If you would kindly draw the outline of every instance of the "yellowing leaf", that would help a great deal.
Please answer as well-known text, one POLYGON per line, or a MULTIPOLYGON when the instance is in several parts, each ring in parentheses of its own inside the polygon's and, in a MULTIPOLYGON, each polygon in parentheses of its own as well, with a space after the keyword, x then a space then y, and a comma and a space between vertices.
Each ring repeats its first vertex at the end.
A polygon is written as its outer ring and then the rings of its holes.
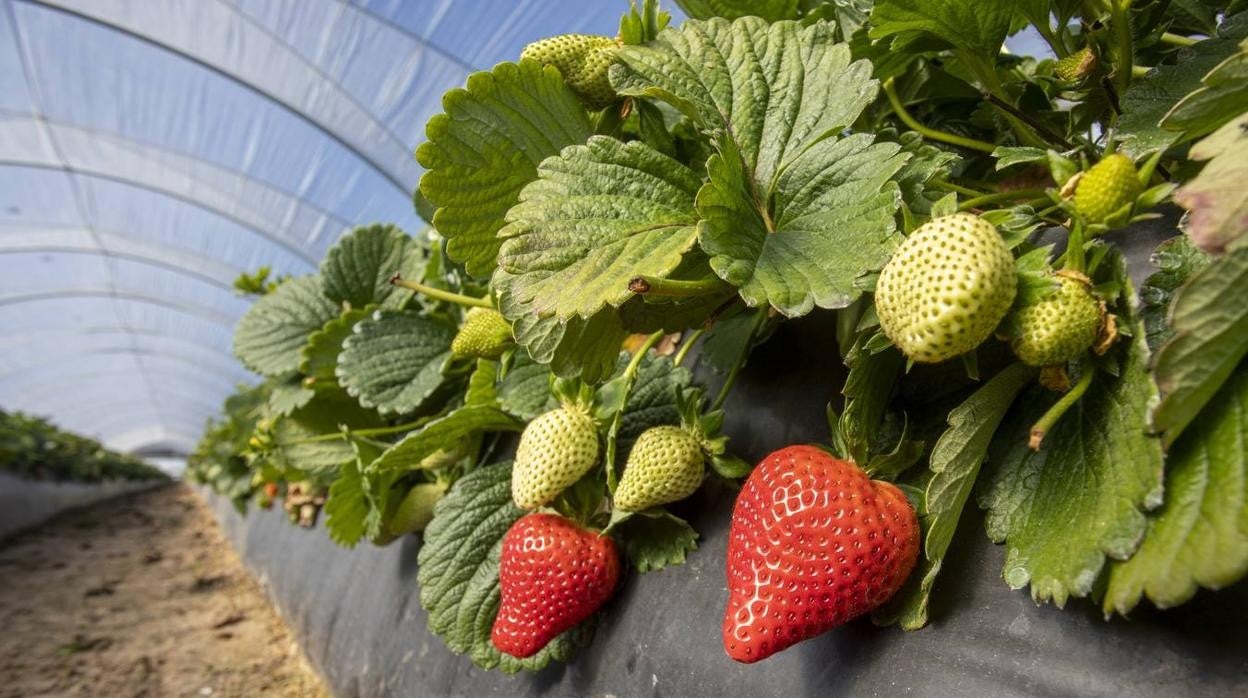
POLYGON ((1227 124, 1192 148, 1190 155, 1193 160, 1210 160, 1198 175, 1173 193, 1175 201, 1190 212, 1186 229, 1192 240, 1200 249, 1212 254, 1218 254, 1230 247, 1241 244, 1248 238, 1248 191, 1243 184, 1248 181, 1248 112, 1227 124))

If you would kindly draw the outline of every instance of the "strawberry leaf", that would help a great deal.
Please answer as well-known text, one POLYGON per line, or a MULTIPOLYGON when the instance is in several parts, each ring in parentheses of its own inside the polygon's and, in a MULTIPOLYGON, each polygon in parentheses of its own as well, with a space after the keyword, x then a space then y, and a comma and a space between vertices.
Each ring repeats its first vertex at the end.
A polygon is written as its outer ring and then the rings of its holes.
POLYGON ((513 334, 517 342, 535 362, 547 365, 556 376, 564 378, 580 378, 591 383, 600 381, 610 374, 627 333, 618 314, 608 308, 585 319, 573 317, 564 322, 552 316, 543 318, 526 311, 526 306, 515 301, 508 289, 509 284, 501 268, 494 276, 494 282, 499 291, 499 310, 512 324, 513 334))
POLYGON ((506 272, 495 276, 495 287, 504 288, 511 298, 509 320, 521 313, 566 320, 574 316, 589 318, 606 306, 618 307, 635 295, 629 289, 630 280, 641 275, 665 277, 677 268, 684 254, 695 246, 697 217, 692 206, 702 179, 699 174, 641 142, 622 143, 612 138, 597 136, 584 145, 566 148, 560 156, 546 159, 538 168, 538 178, 522 190, 519 203, 506 215, 509 223, 498 235, 504 240, 499 256, 499 267, 506 272))
POLYGON ((1169 130, 1183 132, 1186 139, 1211 133, 1248 110, 1248 46, 1241 42, 1238 51, 1212 69, 1201 81, 1202 86, 1184 97, 1163 118, 1161 126, 1169 130))
POLYGON ((453 325, 410 311, 378 310, 370 317, 356 324, 351 335, 344 340, 336 371, 340 385, 364 407, 375 408, 383 415, 409 413, 422 406, 443 382, 443 368, 450 357, 450 346, 456 331, 453 325))
POLYGON ((995 170, 1000 171, 1019 164, 1028 164, 1047 163, 1049 155, 1045 149, 1031 147, 1021 147, 999 146, 993 151, 992 156, 997 159, 995 170))
POLYGON ((485 359, 477 359, 475 368, 470 376, 464 399, 465 405, 499 407, 497 384, 499 368, 498 362, 485 359))
POLYGON ((863 333, 845 359, 849 370, 842 392, 845 398, 845 407, 836 427, 848 452, 844 456, 864 466, 869 463, 872 454, 887 445, 880 442, 879 432, 890 400, 905 363, 904 357, 897 351, 892 349, 874 354, 865 351, 864 346, 870 335, 863 333))
POLYGON ((467 405, 444 416, 429 422, 418 430, 408 433, 404 438, 393 445, 372 463, 371 469, 386 471, 392 470, 401 471, 420 469, 424 460, 430 456, 475 434, 493 431, 519 431, 525 426, 523 422, 493 406, 467 405))
MULTIPOLYGON (((1198 248, 1210 253, 1218 254, 1229 248, 1241 245, 1248 236, 1248 195, 1240 184, 1248 179, 1248 113, 1245 113, 1193 147, 1189 153, 1192 160, 1210 160, 1197 176, 1174 192, 1174 200, 1190 212, 1184 229, 1198 248)), ((1244 65, 1248 69, 1248 58, 1244 65)), ((1248 86, 1243 93, 1248 94, 1248 86)))
POLYGON ((1055 400, 1054 393, 1038 387, 1027 391, 994 437, 979 494, 979 505, 989 510, 986 523, 990 539, 1008 545, 1003 576, 1012 589, 1030 584, 1035 601, 1053 601, 1061 607, 1069 597, 1088 596, 1108 557, 1124 560, 1134 552, 1145 530, 1144 510, 1160 504, 1162 460, 1160 441, 1146 433, 1146 410, 1157 394, 1147 370, 1148 354, 1143 331, 1134 319, 1123 316, 1122 323, 1134 331, 1116 376, 1102 371, 1083 395, 1048 434, 1037 452, 1028 447, 1030 427, 1055 400))
POLYGON ((370 474, 365 468, 383 451, 379 446, 367 441, 348 437, 356 453, 356 458, 343 464, 335 481, 331 484, 324 507, 328 535, 335 543, 348 548, 354 547, 364 536, 374 540, 382 532, 390 499, 391 489, 397 477, 392 474, 370 474))
POLYGON ((749 16, 760 17, 769 22, 796 19, 800 16, 799 9, 799 0, 677 0, 677 4, 682 8, 689 17, 697 19, 708 19, 714 17, 733 19, 749 16))
POLYGON ((1173 446, 1167 458, 1165 503, 1150 518, 1148 533, 1136 554, 1127 561, 1113 564, 1104 601, 1105 612, 1127 614, 1145 594, 1157 607, 1168 608, 1187 602, 1199 587, 1214 589, 1226 587, 1248 574, 1248 458, 1243 447, 1248 429, 1248 367, 1241 366, 1201 412, 1200 418, 1173 446))
POLYGON ((964 0, 875 0, 870 19, 871 23, 870 38, 877 39, 899 34, 927 33, 955 47, 981 57, 996 57, 1010 29, 1015 0, 998 0, 987 3, 964 0))
POLYGON ((381 426, 381 421, 376 412, 362 408, 342 392, 319 393, 305 406, 288 417, 279 418, 273 425, 274 462, 281 466, 316 475, 330 475, 336 473, 339 466, 355 458, 355 450, 342 434, 342 428, 361 429, 381 426))
POLYGON ((630 563, 639 573, 661 570, 667 566, 683 564, 688 554, 697 548, 698 533, 685 521, 659 507, 629 515, 614 526, 613 533, 630 563))
POLYGON ((907 131, 895 138, 909 158, 894 177, 902 192, 902 199, 906 207, 913 212, 926 214, 931 217, 939 217, 934 207, 941 198, 947 196, 947 192, 936 189, 928 189, 928 185, 938 174, 947 179, 951 165, 959 160, 957 155, 927 143, 917 132, 907 131))
POLYGON ((354 547, 365 534, 367 530, 370 510, 365 489, 364 477, 357 462, 350 460, 342 465, 337 478, 330 487, 324 506, 327 533, 331 540, 339 545, 349 548, 354 547))
POLYGON ((766 23, 754 16, 730 22, 720 19, 686 22, 679 31, 668 30, 652 45, 625 47, 610 72, 618 93, 664 100, 683 113, 708 134, 716 134, 717 153, 707 164, 710 182, 698 193, 699 241, 717 275, 736 287, 749 305, 770 304, 789 317, 805 314, 815 307, 842 308, 859 295, 853 279, 884 264, 898 238, 892 219, 901 199, 897 184, 890 181, 907 159, 896 144, 874 144, 867 133, 840 139, 835 134, 853 123, 878 92, 868 61, 851 62, 849 46, 833 42, 834 26, 822 21, 803 27, 793 22, 766 23))
POLYGON ((513 504, 511 492, 511 463, 505 462, 480 468, 462 477, 436 506, 434 517, 424 533, 424 543, 417 558, 421 605, 428 613, 429 630, 443 638, 451 652, 468 655, 478 667, 513 673, 520 670, 537 671, 553 661, 567 661, 579 646, 586 643, 592 634, 592 623, 585 623, 557 637, 533 657, 521 661, 503 654, 490 643, 490 632, 500 601, 498 570, 502 539, 511 525, 525 513, 513 504))
POLYGON ((654 426, 667 424, 680 425, 680 416, 677 405, 677 391, 688 386, 693 378, 687 368, 673 366, 671 358, 650 354, 643 359, 621 415, 621 421, 618 435, 620 448, 627 450, 641 433, 654 426))
POLYGON ((298 369, 301 350, 310 335, 339 314, 339 308, 322 294, 322 281, 318 275, 309 275, 285 281, 275 291, 261 297, 239 321, 234 334, 234 352, 247 368, 266 376, 279 377, 298 369))
POLYGON ((1219 258, 1194 276, 1178 291, 1171 309, 1171 324, 1175 335, 1157 352, 1154 370, 1163 397, 1151 416, 1153 428, 1162 434, 1166 444, 1173 443, 1198 414, 1248 352, 1248 304, 1225 301, 1248 297, 1248 247, 1242 247, 1219 258))
POLYGON ((525 354, 518 353, 497 387, 500 404, 503 411, 525 421, 529 421, 542 413, 554 408, 555 404, 550 387, 551 373, 548 367, 533 361, 525 354))
POLYGON ((1156 351, 1174 335, 1169 325, 1169 312, 1175 292, 1194 274, 1205 268, 1209 264, 1210 258, 1194 246, 1186 235, 1179 235, 1161 243, 1153 253, 1152 259, 1159 269, 1145 280, 1140 290, 1141 316, 1146 332, 1150 350, 1156 351))
POLYGON ((931 589, 942 565, 965 505, 971 493, 995 431, 1019 393, 1036 373, 1019 362, 998 373, 948 414, 948 428, 936 442, 928 462, 931 476, 926 485, 924 499, 924 564, 912 574, 919 579, 918 583, 908 583, 899 599, 889 604, 899 609, 895 617, 906 630, 919 629, 928 623, 927 604, 931 589))
POLYGON ((1115 126, 1125 151, 1134 156, 1165 149, 1187 138, 1182 132, 1168 130, 1161 125, 1163 117, 1185 97, 1200 87, 1202 79, 1221 62, 1238 51, 1238 44, 1248 36, 1248 12, 1241 12, 1226 19, 1218 30, 1217 35, 1181 50, 1175 63, 1158 66, 1142 79, 1134 81, 1129 89, 1121 97, 1122 114, 1115 126))
POLYGON ((310 334, 307 342, 300 352, 299 371, 305 376, 312 378, 312 389, 318 391, 340 389, 336 373, 337 365, 343 342, 351 333, 355 325, 371 315, 373 309, 369 307, 351 309, 325 323, 321 329, 310 334))
POLYGON ((873 143, 869 134, 856 134, 839 140, 827 138, 804 151, 780 176, 774 189, 763 196, 742 167, 740 158, 729 141, 722 142, 722 152, 707 162, 711 180, 698 196, 699 211, 705 219, 699 242, 711 257, 711 266, 723 280, 740 287, 740 294, 749 306, 768 304, 790 318, 803 315, 815 308, 842 308, 853 302, 862 292, 855 282, 864 273, 881 268, 901 238, 895 228, 894 215, 901 198, 897 184, 889 181, 906 161, 895 143, 873 143), (776 203, 768 216, 759 215, 761 196, 776 203))
POLYGON ((304 387, 302 375, 292 374, 274 383, 268 399, 268 406, 270 411, 277 415, 286 416, 303 407, 315 396, 315 391, 304 387))
POLYGON ((360 226, 340 238, 327 252, 320 268, 325 296, 338 303, 344 303, 356 308, 371 304, 378 304, 388 308, 396 307, 411 296, 412 292, 392 285, 389 280, 396 273, 406 278, 419 278, 423 273, 425 251, 422 245, 393 225, 360 226))
POLYGON ((575 95, 565 86, 557 71, 532 61, 498 64, 493 70, 470 75, 465 89, 454 89, 442 96, 445 112, 431 118, 426 128, 427 141, 416 150, 417 161, 428 170, 421 180, 420 192, 438 208, 433 217, 436 229, 447 238, 447 254, 452 260, 464 264, 468 272, 479 277, 489 276, 494 270, 500 243, 497 234, 504 224, 504 215, 518 200, 521 189, 535 178, 538 164, 547 157, 558 155, 565 146, 584 143, 592 133, 588 116, 575 95))

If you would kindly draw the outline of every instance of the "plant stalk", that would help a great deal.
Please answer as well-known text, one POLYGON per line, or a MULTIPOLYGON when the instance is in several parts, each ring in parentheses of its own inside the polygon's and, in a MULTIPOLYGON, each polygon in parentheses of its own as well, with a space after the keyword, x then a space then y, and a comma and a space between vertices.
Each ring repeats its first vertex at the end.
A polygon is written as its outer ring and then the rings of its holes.
POLYGON ((1199 42, 1199 40, 1183 36, 1169 32, 1164 32, 1160 37, 1160 41, 1170 45, 1182 47, 1189 47, 1199 42))
POLYGON ((1020 199, 1035 199, 1045 196, 1045 191, 1038 189, 1019 189, 1021 190, 1005 191, 981 195, 964 201, 959 207, 960 211, 981 207, 982 205, 1020 199))
MULTIPOLYGON (((407 423, 393 426, 354 430, 350 431, 349 435, 365 437, 381 436, 410 431, 420 428, 442 415, 438 414, 407 423)), ((348 434, 340 432, 336 432, 301 439, 291 443, 298 444, 317 443, 345 439, 348 434)))
POLYGON ((1029 447, 1033 450, 1038 450, 1045 436, 1070 407, 1082 397, 1090 385, 1096 369, 1090 365, 1082 365, 1083 372, 1078 381, 1071 389, 1049 408, 1041 418, 1031 427, 1029 442, 1029 447))
POLYGON ((1068 234, 1066 250, 1063 256, 1063 268, 1072 271, 1083 273, 1085 269, 1084 251, 1085 235, 1082 224, 1077 219, 1073 224, 1068 234))
POLYGON ((726 400, 742 369, 768 313, 767 307, 763 307, 757 311, 754 323, 747 339, 737 359, 734 363, 714 401, 708 411, 712 412, 721 408, 726 400))
POLYGON ((706 295, 724 288, 725 284, 719 278, 713 278, 698 280, 678 280, 644 275, 633 278, 628 285, 629 290, 635 294, 671 298, 682 298, 706 295))
POLYGON ((706 331, 706 328, 698 328, 689 333, 687 337, 683 338, 681 346, 673 359, 673 366, 680 366, 691 349, 706 331))
POLYGON ((614 414, 608 427, 607 444, 607 451, 604 465, 606 470, 608 492, 613 495, 618 484, 618 477, 615 466, 615 452, 616 440, 627 398, 633 387, 637 373, 645 356, 666 334, 660 330, 649 336, 633 355, 621 377, 623 382, 623 396, 619 411, 614 414))
POLYGON ((396 274, 389 279, 391 284, 420 293, 430 298, 468 307, 477 307, 493 309, 493 305, 488 298, 479 298, 456 293, 414 282, 403 279, 396 274))
POLYGON ((896 91, 893 79, 889 78, 883 84, 884 91, 895 113, 905 125, 926 138, 962 147, 991 154, 997 148, 993 144, 928 127, 922 124, 907 111, 901 101, 896 91))
MULTIPOLYGON (((1075 146, 1062 136, 1053 131, 1010 103, 991 92, 986 92, 984 96, 986 100, 1007 114, 1021 121, 1050 141, 1059 145, 1065 150, 1072 150, 1075 146)), ((1044 143, 1039 147, 1047 147, 1049 143, 1044 143)))
POLYGON ((1114 71, 1112 76, 1113 86, 1118 96, 1124 95, 1129 86, 1132 75, 1133 57, 1133 50, 1129 19, 1129 11, 1133 0, 1110 0, 1110 24, 1112 49, 1114 56, 1114 71))

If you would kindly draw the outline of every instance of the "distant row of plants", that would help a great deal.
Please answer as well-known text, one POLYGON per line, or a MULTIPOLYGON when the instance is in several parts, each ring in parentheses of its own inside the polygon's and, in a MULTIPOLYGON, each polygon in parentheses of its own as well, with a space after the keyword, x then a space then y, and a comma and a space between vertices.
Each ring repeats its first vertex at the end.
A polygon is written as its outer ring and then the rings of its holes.
POLYGON ((11 472, 28 479, 66 481, 97 482, 112 480, 137 481, 168 478, 165 473, 137 458, 110 450, 95 440, 60 429, 43 418, 22 413, 0 410, 0 471, 11 472))

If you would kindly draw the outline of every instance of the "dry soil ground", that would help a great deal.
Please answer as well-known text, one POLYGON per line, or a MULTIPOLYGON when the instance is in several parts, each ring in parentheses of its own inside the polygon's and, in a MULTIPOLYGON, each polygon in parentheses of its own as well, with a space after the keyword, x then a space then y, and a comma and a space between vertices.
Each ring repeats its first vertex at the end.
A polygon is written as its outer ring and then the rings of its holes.
POLYGON ((101 503, 63 516, 37 530, 0 544, 0 696, 18 698, 41 696, 326 696, 324 689, 262 593, 220 533, 210 512, 186 486, 178 484, 101 503))

